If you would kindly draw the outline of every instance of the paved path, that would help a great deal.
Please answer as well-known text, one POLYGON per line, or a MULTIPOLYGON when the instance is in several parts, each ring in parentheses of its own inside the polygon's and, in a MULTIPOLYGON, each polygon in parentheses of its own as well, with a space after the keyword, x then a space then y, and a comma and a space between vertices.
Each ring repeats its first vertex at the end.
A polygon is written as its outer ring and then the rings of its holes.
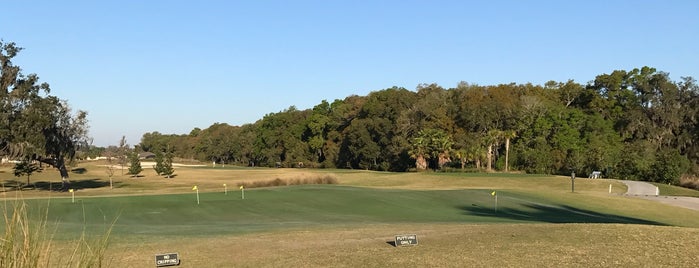
POLYGON ((652 195, 654 196, 658 194, 657 189, 657 187, 649 183, 645 182, 637 181, 633 181, 623 180, 622 183, 626 184, 628 188, 626 194, 627 195, 652 195))
POLYGON ((695 210, 699 210, 699 198, 691 197, 669 196, 656 195, 657 193, 657 187, 651 184, 646 182, 634 181, 629 181, 623 180, 621 182, 627 185, 628 189, 626 195, 628 196, 656 201, 662 203, 691 209, 695 210))

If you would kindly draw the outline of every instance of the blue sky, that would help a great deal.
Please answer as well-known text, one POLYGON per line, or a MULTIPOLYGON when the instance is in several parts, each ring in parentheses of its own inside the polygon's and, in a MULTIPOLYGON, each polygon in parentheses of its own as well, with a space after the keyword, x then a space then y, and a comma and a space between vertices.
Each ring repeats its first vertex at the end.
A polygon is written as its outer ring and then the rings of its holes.
POLYGON ((461 81, 484 85, 515 82, 541 84, 549 80, 587 82, 600 74, 646 66, 670 73, 672 79, 679 80, 681 76, 699 77, 699 1, 357 1, 72 1, 30 1, 5 1, 0 11, 0 37, 6 42, 14 42, 25 49, 14 61, 26 74, 35 73, 52 87, 52 94, 67 100, 73 109, 88 110, 91 135, 98 146, 116 145, 123 134, 131 145, 138 144, 143 133, 155 131, 166 134, 186 134, 196 127, 205 128, 216 122, 238 125, 253 123, 269 113, 281 111, 293 105, 300 109, 311 108, 318 103, 397 86, 413 90, 419 83, 436 83, 446 88, 454 87, 461 81))

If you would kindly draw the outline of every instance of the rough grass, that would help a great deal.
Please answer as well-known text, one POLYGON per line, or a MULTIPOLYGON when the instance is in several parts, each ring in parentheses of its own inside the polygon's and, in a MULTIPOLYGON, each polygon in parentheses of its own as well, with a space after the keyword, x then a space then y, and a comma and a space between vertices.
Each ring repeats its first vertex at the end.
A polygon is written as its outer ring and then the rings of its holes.
POLYGON ((691 189, 698 190, 699 190, 699 177, 696 176, 684 175, 680 178, 680 186, 691 189))
POLYGON ((49 210, 38 206, 31 206, 21 198, 13 201, 6 201, 3 205, 3 220, 1 228, 4 232, 0 239, 0 267, 14 268, 37 267, 105 267, 105 256, 111 231, 111 227, 107 229, 106 234, 89 236, 83 231, 79 238, 60 242, 58 247, 54 247, 54 224, 48 223, 49 210))
POLYGON ((51 245, 48 230, 45 219, 30 219, 29 214, 29 209, 26 203, 19 201, 20 202, 6 202, 3 207, 3 226, 4 232, 2 237, 0 237, 0 267, 39 267, 41 257, 49 254, 51 245))
POLYGON ((176 248, 182 259, 182 265, 186 267, 694 267, 699 259, 692 251, 699 242, 699 229, 655 226, 616 224, 510 224, 488 225, 454 223, 450 224, 386 224, 351 227, 340 226, 307 230, 288 230, 242 235, 224 235, 213 237, 193 237, 170 236, 161 240, 144 239, 136 236, 114 246, 110 256, 119 259, 119 267, 143 267, 152 266, 153 254, 169 252, 176 248), (408 247, 395 247, 390 244, 396 234, 417 234, 420 245, 408 247))
POLYGON ((331 175, 320 175, 316 174, 311 176, 305 177, 292 178, 286 179, 276 178, 272 180, 259 181, 247 182, 239 182, 237 186, 242 186, 245 188, 277 187, 281 186, 298 185, 311 185, 334 184, 338 184, 337 176, 331 175))

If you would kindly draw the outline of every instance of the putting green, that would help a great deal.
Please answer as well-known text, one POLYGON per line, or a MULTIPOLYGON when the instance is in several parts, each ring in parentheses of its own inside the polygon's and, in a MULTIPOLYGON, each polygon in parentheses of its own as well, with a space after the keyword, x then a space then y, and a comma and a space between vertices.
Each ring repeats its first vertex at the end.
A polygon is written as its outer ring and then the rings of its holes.
POLYGON ((552 203, 551 199, 525 193, 497 191, 497 212, 495 199, 490 190, 478 189, 450 190, 407 190, 383 189, 330 185, 306 185, 245 190, 245 200, 241 199, 240 191, 199 193, 200 204, 197 204, 196 192, 185 194, 79 198, 79 192, 74 204, 70 198, 26 200, 33 208, 41 208, 34 218, 46 216, 48 222, 57 224, 57 238, 76 236, 84 230, 89 233, 102 232, 116 220, 113 229, 113 236, 133 234, 158 236, 165 235, 199 236, 261 232, 289 228, 307 228, 330 225, 334 226, 391 223, 624 223, 662 225, 654 221, 581 208, 568 204, 552 203))

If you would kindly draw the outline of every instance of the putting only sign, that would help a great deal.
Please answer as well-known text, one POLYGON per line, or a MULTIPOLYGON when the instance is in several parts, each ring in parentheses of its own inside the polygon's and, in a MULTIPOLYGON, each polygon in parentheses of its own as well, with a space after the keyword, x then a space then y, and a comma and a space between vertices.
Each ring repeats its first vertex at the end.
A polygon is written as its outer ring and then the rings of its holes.
POLYGON ((180 264, 179 254, 177 253, 167 253, 165 254, 156 254, 155 257, 156 267, 172 266, 176 266, 180 264))
POLYGON ((401 246, 407 246, 418 245, 417 235, 413 234, 408 234, 410 235, 396 235, 395 238, 395 245, 396 247, 401 246))

